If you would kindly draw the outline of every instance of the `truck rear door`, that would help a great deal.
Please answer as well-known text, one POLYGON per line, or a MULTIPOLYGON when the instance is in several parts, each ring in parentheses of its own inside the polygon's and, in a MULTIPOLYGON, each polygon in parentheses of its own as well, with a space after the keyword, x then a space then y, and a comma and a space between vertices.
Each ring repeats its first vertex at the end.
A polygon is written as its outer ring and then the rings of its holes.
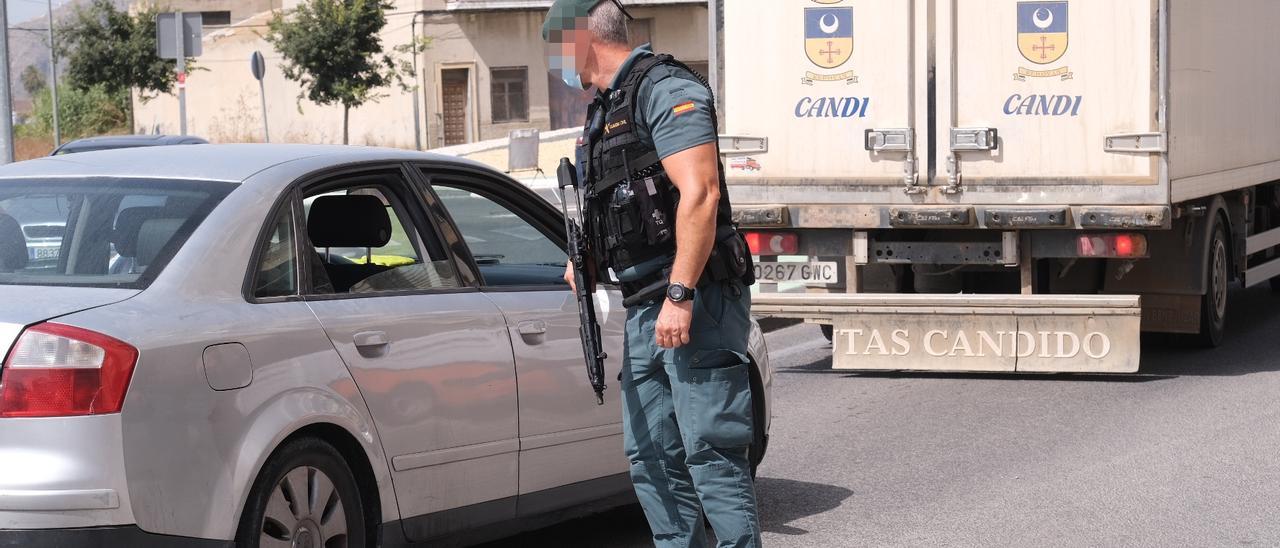
POLYGON ((873 185, 900 184, 914 164, 917 90, 924 90, 917 77, 914 41, 917 31, 914 0, 884 0, 875 2, 746 0, 725 1, 725 131, 730 135, 769 139, 768 154, 740 154, 729 158, 726 165, 735 184, 801 185, 807 187, 832 183, 873 185), (886 130, 871 135, 876 153, 867 150, 868 130, 886 130))
MULTIPOLYGON (((934 185, 965 188, 963 202, 978 203, 1019 196, 1025 202, 1089 203, 1088 195, 1080 196, 1080 185, 1147 186, 1147 192, 1130 193, 1135 201, 1163 202, 1156 184, 1160 179, 1160 84, 1157 43, 1159 24, 1158 0, 1068 0, 1042 1, 968 0, 938 2, 936 33, 937 109, 934 185), (1024 193, 1009 193, 1009 187, 1024 187, 1024 193)), ((1111 204, 1122 193, 1106 193, 1111 204)))

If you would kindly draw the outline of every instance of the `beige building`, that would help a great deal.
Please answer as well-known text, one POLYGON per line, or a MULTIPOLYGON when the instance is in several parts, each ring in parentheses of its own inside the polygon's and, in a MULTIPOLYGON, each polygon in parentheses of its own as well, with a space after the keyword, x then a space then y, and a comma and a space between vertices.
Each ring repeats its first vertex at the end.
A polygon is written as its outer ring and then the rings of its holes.
MULTIPOLYGON (((350 143, 407 148, 434 148, 505 137, 514 129, 535 128, 545 131, 582 125, 588 94, 571 90, 549 73, 540 34, 542 21, 551 0, 398 0, 388 14, 388 23, 381 36, 385 50, 411 43, 414 35, 429 37, 432 45, 417 57, 416 91, 386 87, 381 98, 350 112, 350 143), (414 96, 419 100, 419 123, 414 127, 414 96)), ((299 98, 299 85, 285 79, 280 69, 282 59, 263 38, 274 0, 177 0, 171 8, 187 11, 211 11, 217 5, 233 14, 262 9, 227 26, 206 28, 202 55, 187 80, 188 132, 219 142, 262 141, 262 110, 258 84, 251 74, 249 61, 253 51, 261 51, 266 60, 265 95, 270 137, 273 142, 338 143, 342 138, 342 111, 340 105, 320 106, 299 98)), ((631 26, 635 43, 652 42, 656 50, 672 53, 705 72, 708 53, 706 0, 623 0, 636 19, 631 26)), ((177 97, 166 95, 146 102, 135 101, 136 130, 141 133, 178 133, 177 97)), ((286 10, 300 0, 282 0, 286 10)))

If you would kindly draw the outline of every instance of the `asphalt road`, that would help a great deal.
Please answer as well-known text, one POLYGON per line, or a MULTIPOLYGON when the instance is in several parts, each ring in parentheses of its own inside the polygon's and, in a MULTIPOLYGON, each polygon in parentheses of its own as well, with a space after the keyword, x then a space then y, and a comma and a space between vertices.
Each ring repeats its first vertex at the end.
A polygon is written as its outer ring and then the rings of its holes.
MULTIPOLYGON (((1144 371, 1136 376, 1007 376, 935 374, 850 374, 830 371, 829 347, 815 326, 794 326, 767 336, 777 373, 772 443, 757 486, 767 547, 937 546, 1280 546, 1280 458, 1280 312, 1280 296, 1262 288, 1232 292, 1228 343, 1220 350, 1202 350, 1176 337, 1144 338, 1144 371)), ((647 526, 638 507, 628 507, 501 541, 490 546, 649 547, 647 526)))

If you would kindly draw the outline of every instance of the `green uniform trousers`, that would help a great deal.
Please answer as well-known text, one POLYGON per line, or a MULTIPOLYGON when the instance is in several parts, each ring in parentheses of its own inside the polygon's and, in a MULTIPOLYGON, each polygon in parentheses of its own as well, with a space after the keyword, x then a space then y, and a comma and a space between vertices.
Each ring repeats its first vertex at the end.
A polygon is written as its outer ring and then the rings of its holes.
POLYGON ((704 548, 707 543, 702 521, 704 511, 722 547, 761 547, 760 530, 748 454, 753 432, 748 351, 750 295, 739 281, 707 285, 695 293, 690 344, 676 349, 662 349, 655 341, 655 326, 664 301, 651 301, 628 309, 626 332, 626 357, 622 373, 622 396, 625 452, 630 461, 630 475, 653 534, 655 546, 662 548, 704 548))

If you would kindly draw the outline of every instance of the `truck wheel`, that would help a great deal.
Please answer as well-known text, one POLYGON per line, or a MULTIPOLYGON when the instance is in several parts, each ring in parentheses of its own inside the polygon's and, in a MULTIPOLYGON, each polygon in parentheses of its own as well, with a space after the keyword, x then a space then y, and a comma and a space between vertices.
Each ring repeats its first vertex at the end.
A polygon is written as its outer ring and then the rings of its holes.
POLYGON ((1228 266, 1230 262, 1226 232, 1223 222, 1220 218, 1216 220, 1209 247, 1210 254, 1207 275, 1208 291, 1202 298, 1201 325, 1199 337, 1201 345, 1210 348, 1216 348, 1222 344, 1224 337, 1228 294, 1229 276, 1228 266))
POLYGON ((364 510, 354 476, 338 451, 332 445, 316 439, 304 438, 285 445, 267 462, 250 492, 239 526, 235 546, 239 548, 260 548, 283 546, 365 548, 367 539, 364 510))

